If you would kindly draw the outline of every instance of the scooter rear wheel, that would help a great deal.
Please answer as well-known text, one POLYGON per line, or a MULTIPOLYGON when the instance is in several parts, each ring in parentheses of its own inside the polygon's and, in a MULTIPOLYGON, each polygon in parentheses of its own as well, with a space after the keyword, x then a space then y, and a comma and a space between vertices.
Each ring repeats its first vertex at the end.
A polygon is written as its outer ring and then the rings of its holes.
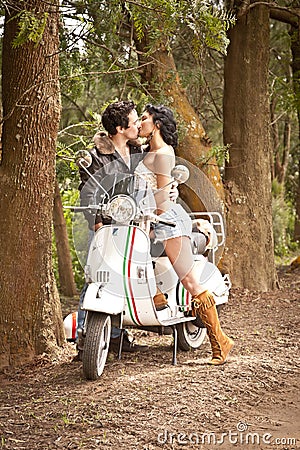
POLYGON ((181 350, 186 351, 198 349, 202 344, 206 336, 206 328, 200 327, 192 322, 186 322, 182 323, 179 323, 177 326, 178 346, 181 350))
MULTIPOLYGON (((194 350, 199 348, 202 344, 205 339, 207 333, 206 329, 204 325, 198 316, 195 321, 181 323, 177 325, 178 346, 181 350, 186 351, 194 350)), ((220 314, 221 310, 224 305, 217 305, 218 316, 220 314)))
POLYGON ((111 319, 109 315, 96 312, 89 312, 87 330, 82 357, 83 373, 86 379, 91 380, 95 380, 100 377, 104 369, 108 353, 111 333, 111 319))

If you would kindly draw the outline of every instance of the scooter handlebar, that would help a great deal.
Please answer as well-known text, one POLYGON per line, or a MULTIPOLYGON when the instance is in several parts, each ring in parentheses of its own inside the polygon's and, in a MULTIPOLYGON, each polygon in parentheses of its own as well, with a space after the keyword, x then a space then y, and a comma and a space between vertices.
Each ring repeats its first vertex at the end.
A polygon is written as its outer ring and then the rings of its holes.
POLYGON ((101 209, 101 206, 99 205, 90 205, 88 206, 64 206, 64 209, 69 209, 74 212, 79 212, 87 210, 97 210, 101 209))
MULTIPOLYGON (((101 209, 101 205, 89 205, 87 206, 64 206, 65 209, 69 209, 73 211, 74 212, 80 212, 88 210, 97 210, 101 209)), ((150 214, 147 218, 151 220, 152 222, 156 223, 160 223, 164 225, 172 227, 176 227, 176 223, 169 221, 160 219, 160 217, 154 214, 150 214)))
POLYGON ((176 224, 173 222, 163 220, 159 220, 156 222, 172 227, 176 227, 176 224))
POLYGON ((168 226, 175 227, 176 227, 176 224, 173 222, 165 220, 159 219, 161 218, 157 215, 153 214, 152 213, 149 217, 152 222, 156 223, 160 223, 168 226))

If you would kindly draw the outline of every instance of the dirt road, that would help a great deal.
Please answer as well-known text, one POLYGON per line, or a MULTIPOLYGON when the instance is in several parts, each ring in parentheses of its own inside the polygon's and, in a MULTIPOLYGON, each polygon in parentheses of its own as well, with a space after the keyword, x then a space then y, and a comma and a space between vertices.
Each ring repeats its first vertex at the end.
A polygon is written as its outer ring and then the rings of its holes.
POLYGON ((0 374, 0 449, 36 449, 104 449, 145 450, 168 449, 268 449, 300 449, 299 404, 299 324, 300 270, 279 270, 281 289, 271 293, 261 293, 242 290, 232 290, 230 301, 222 313, 221 320, 225 330, 236 342, 227 364, 220 367, 211 367, 206 364, 211 351, 207 341, 195 352, 179 352, 177 366, 171 366, 172 349, 172 337, 137 332, 137 340, 151 345, 150 352, 139 354, 125 354, 120 362, 112 353, 100 380, 91 383, 82 378, 81 362, 72 362, 74 348, 69 344, 54 362, 43 356, 34 364, 15 371, 7 370, 0 374))

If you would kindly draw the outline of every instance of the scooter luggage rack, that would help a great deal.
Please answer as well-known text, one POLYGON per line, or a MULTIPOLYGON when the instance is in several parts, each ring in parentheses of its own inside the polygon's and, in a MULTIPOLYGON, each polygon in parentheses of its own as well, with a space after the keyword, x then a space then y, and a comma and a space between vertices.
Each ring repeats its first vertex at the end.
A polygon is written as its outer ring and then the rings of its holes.
POLYGON ((225 243, 225 235, 224 222, 222 216, 219 212, 192 212, 188 215, 190 215, 191 219, 194 220, 199 218, 208 220, 213 227, 215 231, 217 239, 217 243, 215 247, 210 249, 209 256, 209 260, 215 265, 215 256, 218 249, 220 247, 225 243))

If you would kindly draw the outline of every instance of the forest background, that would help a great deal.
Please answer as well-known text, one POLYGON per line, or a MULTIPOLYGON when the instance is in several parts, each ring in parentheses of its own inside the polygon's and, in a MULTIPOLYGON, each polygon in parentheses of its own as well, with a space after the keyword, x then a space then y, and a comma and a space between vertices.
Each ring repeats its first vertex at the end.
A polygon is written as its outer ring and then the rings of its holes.
POLYGON ((300 230, 299 146, 300 74, 299 2, 235 2, 225 5, 193 1, 103 1, 47 2, 33 0, 1 2, 4 21, 2 47, 2 148, 0 172, 1 199, 0 210, 0 257, 5 269, 1 273, 1 305, 0 330, 2 334, 0 367, 31 360, 35 355, 52 351, 64 341, 59 295, 76 296, 83 283, 82 269, 73 246, 71 215, 63 212, 62 205, 76 202, 79 181, 76 167, 69 160, 79 149, 92 147, 92 136, 101 126, 101 113, 108 103, 117 99, 133 99, 140 111, 147 102, 168 104, 175 111, 180 129, 179 155, 206 174, 196 190, 182 189, 181 195, 192 209, 219 209, 226 219, 227 240, 221 264, 230 274, 234 286, 265 291, 277 289, 276 258, 288 257, 299 248, 300 230), (211 194, 211 184, 217 193, 211 194))

